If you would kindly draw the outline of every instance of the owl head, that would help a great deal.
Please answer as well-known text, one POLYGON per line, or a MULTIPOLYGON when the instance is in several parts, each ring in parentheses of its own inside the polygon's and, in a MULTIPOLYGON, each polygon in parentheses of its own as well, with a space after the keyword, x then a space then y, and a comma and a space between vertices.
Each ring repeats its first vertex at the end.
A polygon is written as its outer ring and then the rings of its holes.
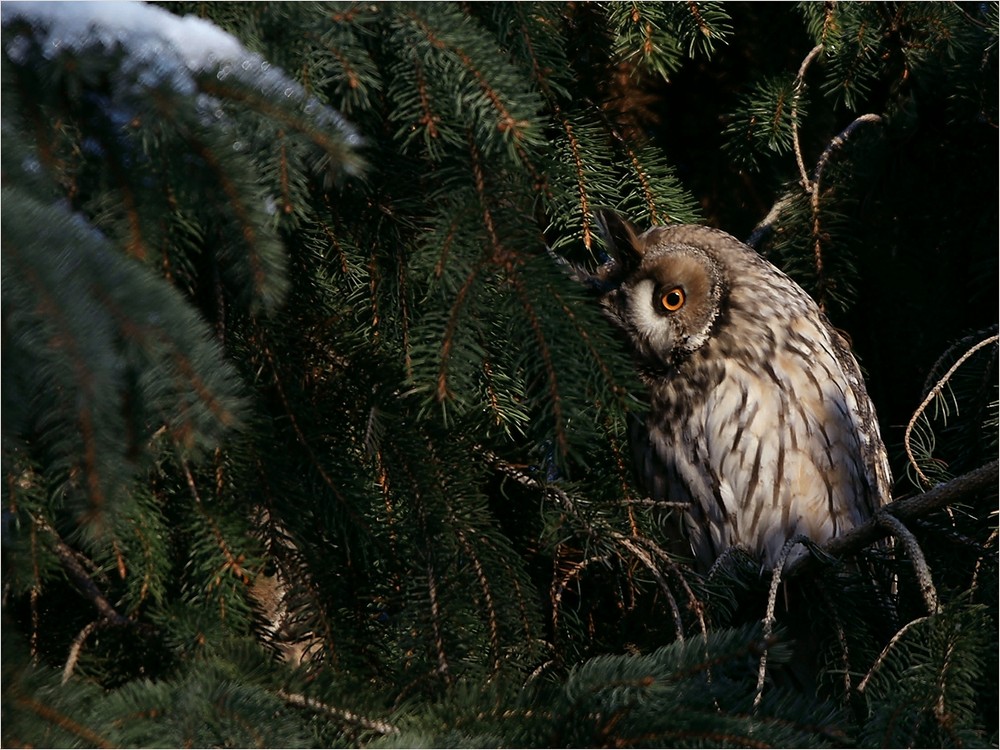
POLYGON ((716 246, 725 241, 739 244, 731 237, 715 230, 696 226, 655 227, 641 234, 626 220, 613 212, 601 211, 596 214, 612 258, 589 282, 601 295, 601 303, 608 317, 625 333, 643 366, 654 371, 675 366, 707 343, 719 319, 729 287, 726 268, 716 246))

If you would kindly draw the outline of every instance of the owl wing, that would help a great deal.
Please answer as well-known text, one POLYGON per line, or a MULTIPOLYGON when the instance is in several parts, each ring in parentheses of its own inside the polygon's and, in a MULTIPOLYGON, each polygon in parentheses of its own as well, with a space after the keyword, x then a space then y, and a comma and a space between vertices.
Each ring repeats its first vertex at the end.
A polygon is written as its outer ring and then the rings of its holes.
POLYGON ((842 367, 854 396, 857 406, 864 459, 871 500, 870 514, 892 499, 892 479, 886 450, 881 436, 876 412, 867 391, 861 371, 846 339, 827 322, 834 354, 842 367))

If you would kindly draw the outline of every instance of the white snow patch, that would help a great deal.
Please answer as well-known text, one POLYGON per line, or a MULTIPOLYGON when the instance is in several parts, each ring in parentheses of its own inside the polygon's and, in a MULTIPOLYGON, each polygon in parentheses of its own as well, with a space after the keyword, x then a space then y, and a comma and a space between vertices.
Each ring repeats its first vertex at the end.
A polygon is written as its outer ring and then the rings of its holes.
POLYGON ((35 26, 45 26, 48 30, 47 44, 54 50, 65 46, 78 50, 96 39, 104 43, 117 41, 134 53, 143 51, 138 47, 157 38, 170 45, 186 69, 193 72, 202 72, 226 61, 242 61, 255 57, 234 37, 208 21, 191 15, 179 17, 162 8, 133 0, 118 2, 4 2, 3 19, 5 25, 15 18, 22 18, 35 26))
MULTIPOLYGON (((362 140, 339 113, 308 96, 303 87, 261 56, 246 49, 235 37, 206 20, 190 15, 179 17, 162 8, 134 0, 49 2, 7 0, 0 5, 0 16, 5 26, 19 18, 31 25, 46 57, 51 58, 67 50, 82 51, 96 44, 110 50, 119 45, 127 54, 121 69, 134 83, 123 80, 115 81, 123 94, 133 93, 136 84, 140 91, 165 84, 179 93, 192 95, 198 92, 194 75, 214 71, 220 82, 231 76, 241 83, 253 86, 264 95, 276 99, 283 97, 298 102, 320 128, 339 130, 349 146, 359 146, 362 140)), ((16 64, 24 64, 31 47, 23 37, 17 36, 8 43, 6 54, 16 64)), ((200 94, 199 104, 209 100, 200 94)))

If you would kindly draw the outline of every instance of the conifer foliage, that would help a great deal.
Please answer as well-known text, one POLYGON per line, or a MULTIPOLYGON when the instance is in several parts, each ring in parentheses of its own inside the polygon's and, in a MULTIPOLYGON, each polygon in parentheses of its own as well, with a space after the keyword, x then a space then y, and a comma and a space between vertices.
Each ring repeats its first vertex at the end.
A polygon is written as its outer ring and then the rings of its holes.
POLYGON ((996 513, 997 380, 996 289, 997 4, 806 4, 773 10, 775 25, 798 29, 777 58, 739 40, 770 31, 754 10, 714 3, 3 4, 3 743, 12 746, 906 746, 996 744, 996 513), (877 525, 882 531, 806 565, 817 679, 797 680, 796 597, 777 607, 771 575, 736 553, 702 577, 667 530, 676 509, 647 500, 631 476, 627 421, 642 411, 643 393, 627 357, 571 268, 605 260, 593 209, 613 206, 640 224, 704 221, 690 165, 673 163, 664 122, 686 116, 664 105, 685 76, 729 68, 747 59, 720 126, 731 172, 774 199, 749 241, 799 280, 857 340, 874 390, 909 393, 906 416, 887 421, 899 496, 932 491, 877 525), (899 318, 881 340, 853 318, 893 267, 900 300, 913 271, 892 264, 932 255, 962 259, 969 275, 946 290, 971 304, 917 336, 899 318), (927 160, 973 162, 992 172, 940 195, 953 212, 933 241, 909 229, 899 165, 912 146, 927 160), (878 357, 890 336, 919 348, 922 368, 905 376, 878 357))

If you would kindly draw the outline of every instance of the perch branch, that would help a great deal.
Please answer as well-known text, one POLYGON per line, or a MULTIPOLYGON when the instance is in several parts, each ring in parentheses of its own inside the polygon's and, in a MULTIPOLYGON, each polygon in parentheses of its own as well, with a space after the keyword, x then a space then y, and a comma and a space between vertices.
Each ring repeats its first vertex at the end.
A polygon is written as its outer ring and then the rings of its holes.
MULTIPOLYGON (((879 514, 890 514, 903 522, 919 518, 935 510, 987 491, 996 492, 998 480, 998 461, 994 461, 979 468, 937 486, 922 494, 897 500, 883 507, 879 514)), ((840 558, 855 554, 886 535, 888 531, 876 516, 841 536, 833 538, 820 548, 827 555, 840 558)), ((786 576, 793 572, 798 573, 813 558, 803 558, 792 563, 785 572, 786 576)))

